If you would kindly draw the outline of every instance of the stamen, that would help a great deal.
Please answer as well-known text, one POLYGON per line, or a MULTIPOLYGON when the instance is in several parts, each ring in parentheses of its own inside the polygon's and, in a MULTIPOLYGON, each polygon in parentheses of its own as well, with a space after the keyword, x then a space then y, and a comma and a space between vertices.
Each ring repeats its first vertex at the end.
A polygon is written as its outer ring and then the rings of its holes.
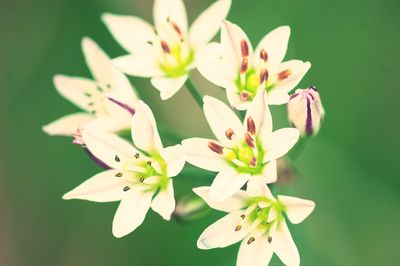
POLYGON ((248 68, 248 58, 246 57, 244 58, 243 58, 241 66, 241 70, 240 70, 242 74, 246 72, 248 68))
POLYGON ((247 57, 249 54, 249 49, 248 44, 246 40, 241 40, 240 46, 241 44, 241 49, 242 57, 247 57))
POLYGON ((236 232, 240 230, 241 230, 242 226, 241 228, 241 225, 237 225, 235 229, 236 232))
POLYGON ((171 25, 176 32, 177 32, 180 37, 182 37, 182 33, 178 25, 175 23, 171 21, 170 20, 171 25))
POLYGON ((267 69, 262 69, 260 72, 260 76, 259 83, 260 85, 264 83, 264 82, 268 80, 269 73, 268 73, 267 69))
POLYGON ((254 237, 250 237, 248 241, 247 242, 248 246, 249 245, 255 241, 255 238, 254 237))
POLYGON ((268 56, 267 52, 263 49, 261 49, 260 54, 260 58, 265 62, 267 62, 268 58, 268 56))
POLYGON ((252 148, 256 147, 254 145, 254 144, 253 140, 250 135, 249 133, 245 133, 245 140, 249 147, 250 146, 252 148))
POLYGON ((248 93, 244 92, 243 91, 240 95, 240 97, 241 101, 242 101, 246 102, 248 99, 248 95, 249 97, 248 93))
POLYGON ((268 236, 268 242, 271 243, 272 241, 272 237, 270 236, 268 236))
POLYGON ((208 147, 214 152, 221 155, 223 154, 223 147, 213 142, 208 142, 208 147))
POLYGON ((140 179, 140 183, 141 181, 143 183, 145 179, 145 177, 141 177, 140 179))
POLYGON ((125 186, 123 189, 124 192, 128 191, 129 189, 130 191, 130 187, 129 186, 125 186))
POLYGON ((87 92, 84 92, 84 95, 88 97, 91 97, 91 93, 87 92))
POLYGON ((166 41, 162 40, 161 41, 161 47, 164 53, 168 53, 168 54, 170 53, 170 49, 169 46, 166 41))
POLYGON ((118 173, 114 176, 117 177, 122 177, 123 175, 123 173, 118 173))
POLYGON ((139 153, 137 153, 133 156, 137 159, 139 158, 139 153))
POLYGON ((232 140, 232 136, 235 134, 233 130, 231 129, 227 129, 225 132, 226 137, 230 140, 232 140))
POLYGON ((152 165, 152 162, 151 161, 147 161, 147 165, 150 166, 152 165))
POLYGON ((253 121, 252 117, 248 117, 247 120, 247 130, 250 134, 255 135, 256 133, 256 128, 254 120, 253 121))
POLYGON ((278 80, 282 81, 283 80, 289 77, 290 74, 291 76, 291 70, 289 69, 287 69, 283 71, 278 74, 278 80))
POLYGON ((118 155, 115 155, 115 158, 114 158, 116 162, 120 162, 120 157, 119 159, 118 155))
POLYGON ((244 219, 246 215, 244 214, 243 213, 240 217, 243 219, 244 219))
MULTIPOLYGON (((251 165, 249 166, 255 167, 257 163, 257 159, 254 157, 252 157, 252 158, 249 164, 251 165)), ((261 208, 258 209, 261 210, 261 208)))

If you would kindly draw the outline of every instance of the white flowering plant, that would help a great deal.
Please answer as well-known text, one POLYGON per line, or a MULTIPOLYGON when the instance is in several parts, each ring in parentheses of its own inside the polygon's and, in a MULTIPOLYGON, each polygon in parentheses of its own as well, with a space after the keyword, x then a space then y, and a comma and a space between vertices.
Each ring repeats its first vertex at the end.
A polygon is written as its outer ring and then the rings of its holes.
POLYGON ((53 81, 58 92, 83 111, 65 116, 44 126, 43 130, 49 135, 67 136, 104 169, 64 195, 63 200, 78 199, 96 202, 120 202, 112 224, 112 234, 118 238, 128 235, 143 223, 150 208, 166 220, 191 220, 203 217, 206 207, 228 213, 203 231, 196 244, 201 249, 221 248, 241 241, 237 262, 239 266, 267 265, 275 253, 285 265, 300 265, 300 255, 289 231, 287 221, 297 225, 311 214, 315 206, 315 202, 290 196, 273 195, 274 184, 282 178, 288 167, 284 160, 291 159, 292 165, 299 148, 298 142, 305 143, 306 137, 318 133, 325 112, 319 94, 315 87, 294 90, 312 64, 298 60, 284 60, 290 35, 289 26, 281 26, 266 35, 254 50, 248 37, 239 26, 226 20, 232 0, 217 0, 194 20, 190 28, 183 0, 154 0, 154 26, 139 17, 105 14, 101 18, 114 37, 129 54, 112 60, 91 38, 83 37, 82 45, 85 59, 94 79, 56 75, 53 81), (202 110, 216 139, 193 137, 179 140, 179 144, 164 147, 151 106, 141 100, 125 74, 151 78, 151 83, 159 92, 162 100, 170 99, 180 89, 186 87, 202 110), (204 170, 218 173, 206 186, 193 188, 185 197, 175 200, 173 179, 189 166, 200 175, 209 175, 204 170), (207 80, 226 90, 227 102, 202 93, 190 80, 189 73, 196 68, 207 80), (272 115, 268 106, 287 104, 288 117, 291 127, 274 130, 272 115), (220 30, 221 42, 210 42, 220 30))

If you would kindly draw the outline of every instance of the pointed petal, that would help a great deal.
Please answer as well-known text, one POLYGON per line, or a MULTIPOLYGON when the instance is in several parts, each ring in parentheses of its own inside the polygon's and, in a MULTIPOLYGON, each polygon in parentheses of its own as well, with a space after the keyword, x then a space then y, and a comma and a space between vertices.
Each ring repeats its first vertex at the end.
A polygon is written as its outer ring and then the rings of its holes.
POLYGON ((278 200, 284 204, 286 211, 286 213, 289 219, 293 224, 297 224, 300 223, 311 214, 315 207, 315 202, 308 200, 297 198, 296 197, 284 196, 278 195, 278 200))
POLYGON ((242 55, 241 42, 244 41, 246 42, 249 50, 248 58, 251 59, 253 55, 253 49, 250 41, 245 33, 239 26, 228 21, 223 21, 221 29, 221 43, 224 48, 224 54, 223 59, 234 65, 237 70, 242 61, 242 55))
POLYGON ((85 93, 92 91, 96 89, 96 83, 91 80, 85 78, 75 77, 70 77, 62 75, 57 75, 53 77, 53 81, 57 90, 63 97, 67 99, 80 108, 86 111, 90 111, 89 104, 91 100, 85 93))
POLYGON ((227 212, 231 212, 242 209, 242 208, 246 207, 249 198, 246 192, 241 190, 235 193, 235 194, 228 198, 222 201, 216 201, 210 197, 210 187, 198 187, 193 189, 194 192, 200 197, 212 208, 221 211, 227 212))
POLYGON ((210 142, 217 142, 209 139, 197 138, 190 138, 182 141, 182 146, 185 154, 185 158, 187 162, 200 168, 215 172, 217 172, 226 167, 226 163, 222 157, 209 149, 208 144, 210 142))
POLYGON ((234 112, 225 104, 219 100, 213 97, 205 96, 203 99, 204 103, 203 108, 206 118, 210 127, 217 139, 221 142, 226 146, 231 146, 232 143, 233 142, 226 137, 226 130, 232 129, 234 133, 238 136, 242 136, 244 133, 243 128, 241 122, 234 112))
POLYGON ((185 6, 182 0, 155 0, 153 8, 153 17, 155 24, 157 30, 159 31, 163 24, 169 21, 174 22, 181 30, 184 36, 186 36, 188 28, 188 24, 186 10, 185 6))
POLYGON ((160 190, 158 194, 156 195, 151 204, 152 209, 156 212, 160 214, 163 218, 164 219, 168 221, 170 220, 171 215, 175 208, 175 200, 174 195, 173 182, 170 178, 167 188, 160 190))
POLYGON ((138 152, 130 143, 123 139, 113 134, 99 131, 95 131, 87 129, 83 131, 82 137, 85 144, 91 153, 96 157, 102 161, 107 165, 113 168, 117 169, 121 169, 121 163, 131 158, 138 152))
POLYGON ((158 151, 163 148, 162 144, 157 128, 156 122, 153 114, 149 106, 142 101, 139 101, 137 105, 136 111, 133 117, 131 127, 132 135, 132 139, 136 147, 149 152, 154 151, 158 151))
POLYGON ((259 57, 261 50, 264 49, 267 53, 268 57, 267 66, 269 68, 273 68, 281 63, 285 56, 288 45, 290 34, 290 26, 282 26, 275 29, 266 35, 260 42, 257 47, 255 52, 255 56, 259 57))
POLYGON ((271 248, 268 244, 266 237, 262 237, 256 238, 256 240, 250 244, 247 244, 246 238, 241 244, 239 250, 237 261, 237 266, 263 266, 268 265, 272 257, 273 253, 271 248))
POLYGON ((264 158, 264 162, 279 158, 286 154, 297 142, 299 138, 300 134, 299 130, 294 128, 283 128, 273 132, 269 137, 268 137, 263 141, 266 151, 266 155, 264 158))
POLYGON ((275 90, 283 91, 288 93, 289 92, 294 89, 297 85, 302 79, 311 67, 311 63, 309 62, 305 62, 298 60, 289 60, 291 61, 282 62, 284 63, 280 64, 278 68, 273 71, 273 72, 277 74, 283 72, 281 71, 289 70, 291 74, 290 73, 289 77, 281 81, 277 81, 275 86, 272 90, 271 93, 275 90))
POLYGON ((251 178, 247 184, 247 188, 246 191, 249 196, 254 197, 265 197, 269 199, 273 199, 274 198, 270 190, 266 184, 265 183, 261 183, 256 180, 254 180, 251 178))
POLYGON ((300 264, 300 258, 299 253, 290 233, 285 221, 281 221, 278 225, 271 229, 271 235, 272 239, 271 246, 273 250, 285 265, 295 266, 300 264))
POLYGON ((277 90, 273 89, 273 90, 269 92, 267 97, 269 106, 270 105, 280 105, 285 104, 289 101, 290 97, 288 94, 288 92, 281 90, 277 90))
POLYGON ((234 168, 230 167, 226 167, 226 168, 222 170, 218 173, 213 182, 211 186, 210 197, 217 201, 221 201, 226 199, 234 194, 239 191, 244 184, 249 180, 250 175, 246 174, 238 173, 234 168))
POLYGON ((138 43, 144 43, 154 41, 156 37, 153 26, 144 20, 140 18, 132 16, 118 15, 106 13, 102 15, 102 19, 113 36, 118 43, 126 50, 132 53, 138 52, 138 43))
POLYGON ((228 246, 233 244, 241 240, 246 237, 248 231, 244 230, 235 231, 236 226, 242 221, 241 217, 242 211, 236 211, 228 214, 219 220, 208 227, 200 236, 197 242, 197 247, 201 249, 205 249, 220 248, 228 246))
POLYGON ((264 89, 257 94, 255 98, 250 105, 247 111, 245 119, 243 122, 243 126, 246 128, 248 118, 251 117, 254 122, 256 129, 256 134, 263 140, 265 136, 271 134, 272 130, 272 119, 271 115, 266 98, 266 94, 264 89))
POLYGON ((167 165, 167 173, 168 177, 173 177, 179 174, 183 168, 185 163, 185 158, 182 146, 178 144, 178 145, 168 147, 161 150, 160 153, 162 157, 165 161, 167 165))
POLYGON ((188 77, 188 75, 184 75, 176 78, 164 77, 156 77, 151 79, 152 84, 156 89, 160 91, 160 95, 162 100, 166 100, 172 97, 173 96, 182 88, 186 81, 188 77))
POLYGON ((98 202, 107 202, 118 201, 122 199, 124 195, 123 189, 127 181, 123 178, 114 176, 119 172, 115 170, 108 170, 98 174, 87 180, 77 187, 64 195, 63 199, 67 200, 72 199, 78 199, 91 201, 98 202))
POLYGON ((193 23, 190 29, 189 36, 189 43, 195 47, 200 47, 208 43, 215 35, 220 29, 221 21, 227 17, 231 4, 231 0, 220 0, 215 2, 211 5, 199 15, 193 23))
POLYGON ((153 51, 153 47, 147 44, 142 44, 140 50, 134 54, 122 56, 114 59, 112 61, 120 70, 127 74, 132 76, 145 77, 149 77, 160 76, 164 74, 160 69, 156 59, 153 51))
POLYGON ((44 132, 51 136, 70 136, 75 133, 80 128, 85 124, 91 121, 96 118, 94 116, 86 113, 74 113, 76 114, 71 114, 60 118, 46 125, 42 128, 44 132))
POLYGON ((113 226, 112 230, 115 237, 119 238, 125 236, 133 231, 142 224, 150 206, 151 200, 154 193, 144 193, 141 188, 136 188, 134 187, 126 192, 124 197, 121 201, 118 208, 113 220, 113 226))

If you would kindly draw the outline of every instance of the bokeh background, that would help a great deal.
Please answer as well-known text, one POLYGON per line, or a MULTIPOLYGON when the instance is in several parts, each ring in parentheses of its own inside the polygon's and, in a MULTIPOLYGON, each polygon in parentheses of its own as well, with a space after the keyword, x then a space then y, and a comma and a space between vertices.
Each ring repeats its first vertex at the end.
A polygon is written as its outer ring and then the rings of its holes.
MULTIPOLYGON (((168 223, 150 211, 143 225, 132 234, 122 239, 115 239, 111 233, 111 223, 117 203, 100 204, 82 201, 63 201, 60 196, 100 170, 79 148, 70 144, 70 138, 50 138, 41 131, 42 125, 77 109, 57 94, 52 83, 52 75, 59 73, 80 76, 89 76, 80 48, 80 41, 83 36, 91 36, 113 57, 124 54, 99 19, 103 12, 138 15, 151 21, 152 0, 35 0, 1 0, 0 9, 0 265, 133 265, 137 266, 160 265, 234 265, 238 246, 202 252, 196 248, 196 239, 205 227, 223 214, 214 212, 202 219, 188 224, 168 223)), ((321 133, 310 141, 296 162, 298 174, 288 185, 277 187, 279 192, 316 200, 317 209, 304 223, 292 227, 292 233, 300 251, 303 265, 399 265, 400 186, 399 165, 399 64, 400 54, 399 15, 400 5, 398 0, 302 0, 234 0, 229 19, 241 25, 255 44, 268 32, 279 25, 291 25, 292 33, 287 58, 309 60, 314 65, 300 85, 304 87, 314 85, 320 89, 327 114, 321 133)), ((159 122, 177 130, 182 136, 209 136, 210 132, 199 108, 184 89, 169 101, 162 102, 157 92, 146 79, 131 79, 141 96, 151 105, 159 122)), ((210 184, 207 173, 177 176, 175 183, 178 196, 187 193, 191 187, 210 184)), ((202 78, 196 71, 191 76, 202 92, 225 99, 223 91, 202 78)), ((213 1, 209 0, 185 0, 191 21, 213 1)), ((284 107, 272 108, 279 126, 287 125, 284 107)), ((282 265, 275 256, 272 265, 282 265)))

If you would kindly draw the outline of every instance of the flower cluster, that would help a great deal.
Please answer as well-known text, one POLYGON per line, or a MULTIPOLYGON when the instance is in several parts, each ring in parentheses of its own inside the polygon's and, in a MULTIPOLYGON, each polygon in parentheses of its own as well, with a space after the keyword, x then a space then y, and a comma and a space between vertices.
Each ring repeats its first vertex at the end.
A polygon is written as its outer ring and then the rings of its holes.
POLYGON ((279 27, 266 35, 254 50, 248 37, 240 27, 226 20, 232 0, 218 0, 199 15, 189 28, 185 7, 182 0, 154 0, 154 26, 138 17, 109 14, 103 14, 102 19, 114 37, 130 54, 112 59, 92 40, 87 37, 83 38, 82 49, 93 79, 56 75, 53 81, 59 93, 83 111, 65 116, 43 127, 48 135, 68 136, 104 169, 64 195, 63 199, 78 199, 99 202, 120 202, 113 221, 112 232, 115 237, 122 237, 130 233, 140 226, 150 208, 166 220, 191 214, 194 210, 205 206, 197 197, 196 202, 187 199, 176 206, 173 183, 173 178, 180 174, 187 162, 199 168, 217 173, 211 185, 192 189, 209 207, 229 214, 206 228, 199 238, 197 244, 200 249, 221 248, 241 241, 237 262, 239 266, 268 264, 274 252, 285 265, 300 265, 300 257, 285 220, 295 224, 302 222, 316 207, 313 201, 287 196, 273 196, 269 186, 278 180, 277 160, 285 156, 303 136, 314 135, 318 132, 324 113, 318 91, 313 87, 290 94, 310 68, 311 63, 298 60, 284 61, 291 29, 287 26, 279 27), (211 139, 194 137, 182 140, 181 144, 165 147, 158 132, 156 120, 149 105, 139 99, 125 74, 151 78, 151 83, 160 93, 161 99, 166 100, 176 94, 185 85, 203 109, 205 117, 215 137, 211 139), (219 99, 207 95, 203 97, 189 79, 190 71, 196 68, 208 80, 226 90, 229 106, 219 99), (288 118, 293 127, 274 130, 269 105, 280 105, 287 104, 288 118), (221 43, 210 41, 220 31, 221 43))

